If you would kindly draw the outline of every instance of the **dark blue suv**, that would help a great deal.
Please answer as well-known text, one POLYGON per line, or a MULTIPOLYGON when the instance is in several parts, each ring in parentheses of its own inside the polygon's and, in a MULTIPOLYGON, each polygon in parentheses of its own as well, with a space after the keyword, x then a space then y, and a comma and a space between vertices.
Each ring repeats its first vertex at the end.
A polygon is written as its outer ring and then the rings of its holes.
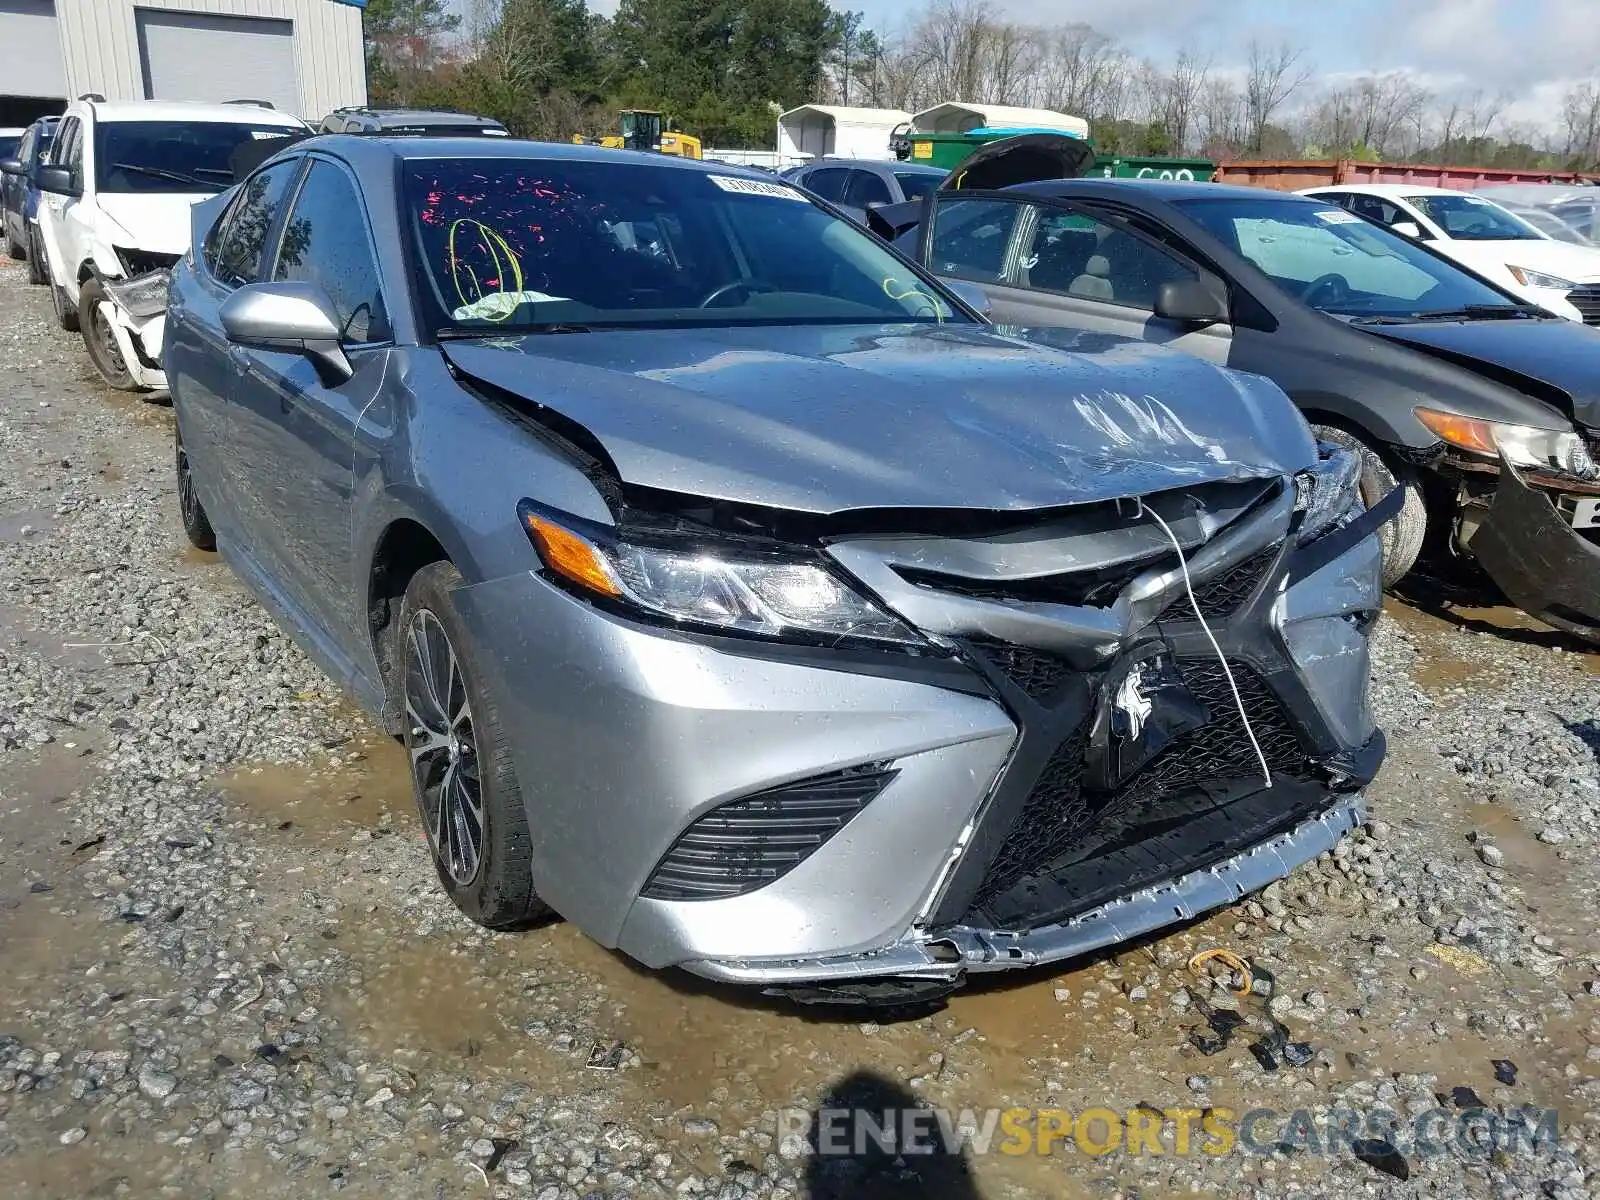
POLYGON ((37 168, 44 162, 59 123, 59 117, 47 116, 36 120, 25 129, 13 155, 0 159, 0 229, 8 255, 14 259, 28 258, 30 283, 44 283, 43 267, 36 227, 39 193, 35 180, 37 168))

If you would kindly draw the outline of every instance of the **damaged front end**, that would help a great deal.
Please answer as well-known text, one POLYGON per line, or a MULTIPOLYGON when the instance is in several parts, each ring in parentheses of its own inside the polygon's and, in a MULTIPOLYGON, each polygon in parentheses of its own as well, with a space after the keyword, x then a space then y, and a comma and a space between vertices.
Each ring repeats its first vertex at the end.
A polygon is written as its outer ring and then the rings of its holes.
POLYGON ((121 278, 104 277, 100 280, 106 298, 100 302, 106 325, 116 342, 120 357, 135 386, 156 390, 166 390, 166 376, 160 364, 163 347, 171 271, 180 256, 119 249, 117 254, 125 272, 121 278))

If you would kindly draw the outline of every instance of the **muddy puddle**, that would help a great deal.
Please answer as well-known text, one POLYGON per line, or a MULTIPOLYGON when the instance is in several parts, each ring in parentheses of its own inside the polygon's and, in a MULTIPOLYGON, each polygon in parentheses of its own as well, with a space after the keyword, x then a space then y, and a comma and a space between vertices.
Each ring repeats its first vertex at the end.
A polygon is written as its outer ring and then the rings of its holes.
POLYGON ((1561 668, 1600 675, 1600 650, 1550 627, 1512 606, 1486 604, 1475 593, 1469 601, 1420 602, 1389 596, 1385 598, 1384 614, 1417 640, 1426 656, 1412 671, 1416 683, 1429 692, 1468 691, 1492 680, 1497 668, 1493 659, 1497 641, 1562 650, 1561 668))
POLYGON ((323 748, 338 759, 313 768, 285 765, 244 766, 216 781, 227 797, 246 815, 267 822, 275 831, 320 834, 396 826, 414 832, 416 828, 410 779, 404 750, 392 739, 372 732, 347 742, 325 743, 323 748))

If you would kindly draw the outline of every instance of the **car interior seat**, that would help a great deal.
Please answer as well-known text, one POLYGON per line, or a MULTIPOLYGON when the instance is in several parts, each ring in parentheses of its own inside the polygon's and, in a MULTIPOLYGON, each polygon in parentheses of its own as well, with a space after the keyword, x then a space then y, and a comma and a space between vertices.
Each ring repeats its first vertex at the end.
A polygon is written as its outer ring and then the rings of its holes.
POLYGON ((1096 254, 1089 257, 1084 266, 1084 272, 1075 278, 1068 289, 1070 294, 1084 298, 1102 300, 1115 300, 1115 290, 1109 278, 1111 269, 1109 260, 1103 255, 1096 254))

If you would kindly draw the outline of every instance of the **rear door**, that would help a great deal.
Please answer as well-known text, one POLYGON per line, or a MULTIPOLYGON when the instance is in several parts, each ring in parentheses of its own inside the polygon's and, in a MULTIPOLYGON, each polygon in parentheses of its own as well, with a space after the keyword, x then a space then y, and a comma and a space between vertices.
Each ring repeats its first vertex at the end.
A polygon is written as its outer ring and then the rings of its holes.
POLYGON ((1056 326, 1095 330, 1173 346, 1213 361, 1226 364, 1233 331, 1228 324, 1193 325, 1157 316, 1157 297, 1163 283, 1201 282, 1219 295, 1226 295, 1226 285, 1192 261, 1121 218, 1061 202, 1010 193, 960 191, 936 194, 923 230, 922 262, 937 274, 978 283, 990 297, 995 323, 1025 327, 1056 326))
POLYGON ((246 433, 237 440, 236 453, 251 455, 239 473, 254 493, 255 510, 267 520, 260 536, 271 539, 285 568, 279 578, 290 599, 320 625, 347 659, 367 650, 352 560, 351 515, 358 462, 372 463, 389 431, 391 414, 377 400, 392 345, 387 306, 380 287, 376 251, 360 188, 344 164, 315 156, 281 227, 267 278, 316 284, 330 299, 343 329, 342 343, 355 374, 347 381, 331 384, 302 353, 264 349, 242 350, 246 365, 235 386, 237 419, 246 433))
MULTIPOLYGON (((76 302, 76 261, 69 268, 64 261, 72 255, 73 245, 63 243, 67 241, 67 215, 69 208, 82 202, 75 198, 54 193, 42 193, 39 206, 39 219, 41 238, 46 248, 47 265, 55 286, 69 289, 71 301, 76 302)), ((78 116, 69 116, 63 120, 50 154, 50 165, 68 168, 76 186, 82 188, 85 180, 82 143, 83 125, 78 116)))

